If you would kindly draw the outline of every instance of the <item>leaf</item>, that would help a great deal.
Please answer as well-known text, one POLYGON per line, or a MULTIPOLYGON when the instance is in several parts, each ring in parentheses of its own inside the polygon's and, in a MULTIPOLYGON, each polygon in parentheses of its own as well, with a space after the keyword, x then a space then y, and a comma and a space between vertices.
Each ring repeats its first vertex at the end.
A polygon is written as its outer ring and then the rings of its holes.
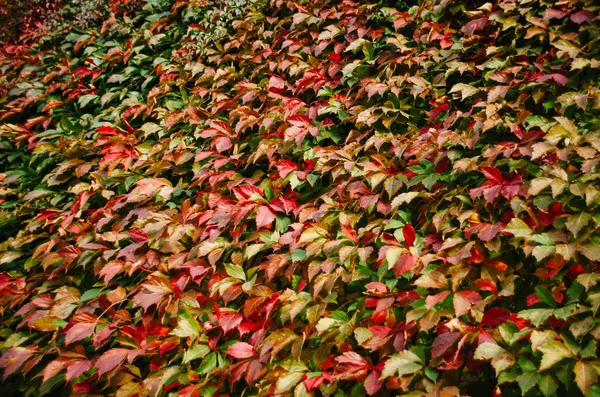
POLYGON ((556 247, 554 246, 535 246, 532 252, 533 256, 538 260, 536 261, 541 261, 545 258, 551 255, 556 251, 556 247))
POLYGON ((579 361, 575 363, 574 371, 575 375, 575 380, 579 388, 584 395, 588 395, 592 386, 598 382, 598 374, 595 368, 589 363, 583 361, 579 361))
MULTIPOLYGON (((238 265, 227 263, 225 266, 226 273, 230 276, 241 280, 246 281, 246 276, 243 267, 238 265)), ((254 256, 255 255, 249 255, 251 256, 247 256, 247 258, 254 256)), ((261 244, 259 248, 263 248, 261 244)), ((246 254, 248 255, 248 253, 246 250, 246 254)))
POLYGON ((512 234, 517 237, 530 237, 533 231, 525 222, 517 218, 513 218, 507 225, 504 230, 504 231, 512 234))
POLYGON ((391 355, 386 361, 381 376, 381 380, 393 376, 402 376, 414 373, 420 370, 424 366, 420 358, 409 350, 404 350, 404 351, 391 355))
POLYGON ((595 16, 591 11, 583 10, 572 14, 570 17, 571 21, 578 24, 582 24, 586 22, 593 21, 595 18, 595 16))
POLYGON ((459 84, 455 84, 449 92, 450 93, 460 92, 461 94, 461 100, 463 100, 473 95, 477 94, 480 90, 479 88, 467 84, 461 83, 457 83, 459 84))
POLYGON ((237 342, 228 349, 228 354, 232 357, 238 359, 244 359, 256 356, 257 352, 255 348, 251 345, 245 342, 237 342))
POLYGON ((472 305, 479 303, 482 299, 479 293, 472 291, 462 291, 454 294, 453 300, 454 304, 455 313, 457 317, 461 316, 468 313, 472 305))
POLYGON ((557 306, 557 302, 556 302, 552 293, 542 286, 536 286, 535 289, 535 293, 538 298, 544 303, 552 307, 556 307, 557 306))
POLYGON ((497 185, 502 184, 503 180, 502 174, 501 173, 497 168, 489 166, 482 166, 484 167, 480 167, 481 172, 483 173, 487 180, 491 182, 492 184, 497 185))
POLYGON ((581 274, 577 277, 577 281, 582 285, 585 287, 586 291, 587 291, 594 286, 600 282, 600 273, 584 273, 586 274, 581 274))
POLYGON ((432 345, 431 352, 433 358, 443 356, 450 346, 456 342, 461 336, 461 332, 448 332, 437 336, 432 345))
POLYGON ((416 236, 415 230, 414 229, 410 223, 408 223, 402 228, 402 232, 407 248, 409 248, 413 246, 416 236))
POLYGON ((540 371, 544 371, 552 367, 562 360, 568 358, 572 357, 571 352, 561 343, 557 341, 551 341, 539 347, 539 350, 543 352, 543 354, 539 369, 540 371))
POLYGON ((341 356, 334 358, 337 363, 334 372, 334 377, 339 380, 362 379, 366 374, 370 366, 364 358, 355 352, 345 352, 341 356))
POLYGON ((600 261, 600 245, 596 244, 581 244, 583 245, 579 245, 578 251, 587 258, 591 261, 600 261))
POLYGON ((70 363, 67 367, 65 380, 68 384, 72 380, 83 374, 87 371, 92 367, 92 362, 89 360, 78 360, 70 363))
POLYGON ((364 386, 366 391, 369 396, 373 396, 380 390, 383 385, 383 381, 380 380, 381 374, 379 371, 373 370, 367 377, 364 382, 364 386))
POLYGON ((558 390, 559 386, 558 382, 554 378, 553 376, 548 374, 543 374, 538 382, 538 386, 540 390, 545 397, 552 397, 556 396, 556 391, 558 390))
POLYGON ((65 346, 75 342, 88 337, 91 336, 97 323, 97 317, 90 313, 83 312, 75 315, 71 321, 72 325, 67 328, 65 334, 65 346))
POLYGON ((43 371, 43 377, 42 384, 46 383, 50 379, 52 378, 64 369, 68 365, 70 360, 68 359, 59 358, 59 359, 54 360, 47 364, 43 371))
POLYGON ((523 396, 531 389, 537 385, 541 377, 541 375, 537 372, 526 372, 516 378, 519 386, 523 396))
POLYGON ((33 321, 30 325, 31 327, 44 332, 49 332, 57 330, 58 328, 66 326, 67 322, 56 317, 52 316, 45 316, 33 321))
POLYGON ((177 325, 177 327, 172 330, 170 334, 181 337, 188 337, 193 338, 199 336, 201 327, 197 320, 187 311, 179 314, 177 325))
POLYGON ((417 261, 417 257, 411 254, 402 254, 398 259, 394 265, 393 269, 395 276, 399 276, 407 272, 412 270, 416 267, 417 261))
POLYGON ((494 358, 498 357, 507 353, 505 349, 494 343, 484 342, 478 346, 474 353, 473 358, 477 360, 490 360, 494 358))
POLYGON ((580 213, 569 216, 565 224, 568 230, 576 237, 582 229, 586 227, 591 217, 590 213, 582 212, 580 213))
POLYGON ((553 309, 527 309, 519 312, 517 316, 530 321, 537 327, 539 326, 547 320, 553 313, 553 309))
POLYGON ((276 218, 276 214, 267 206, 260 206, 257 210, 256 219, 257 229, 260 229, 272 223, 276 218))
POLYGON ((131 351, 130 349, 120 348, 114 348, 105 352, 95 363, 94 367, 98 369, 98 375, 100 376, 120 366, 125 360, 127 356, 131 351))
POLYGON ((500 325, 507 321, 510 317, 510 313, 508 310, 500 308, 492 308, 487 310, 484 315, 480 325, 483 327, 491 327, 500 325))

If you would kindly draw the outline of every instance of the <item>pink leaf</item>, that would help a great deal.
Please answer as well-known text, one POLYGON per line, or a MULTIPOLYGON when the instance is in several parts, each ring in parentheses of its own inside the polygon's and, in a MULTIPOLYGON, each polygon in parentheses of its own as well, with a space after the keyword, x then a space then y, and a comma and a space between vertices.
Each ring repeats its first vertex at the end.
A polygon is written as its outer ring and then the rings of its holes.
POLYGON ((435 295, 427 296, 426 301, 426 306, 428 310, 429 310, 437 304, 442 302, 449 296, 450 292, 450 291, 446 290, 439 293, 435 295))
POLYGON ((238 359, 244 359, 252 357, 256 355, 257 353, 256 349, 251 345, 245 342, 237 342, 228 349, 228 354, 232 357, 238 359))
POLYGON ((497 224, 483 223, 478 233, 478 235, 481 241, 488 242, 492 240, 500 231, 500 228, 497 224))
POLYGON ((96 362, 95 366, 98 370, 98 376, 101 376, 106 373, 120 366, 124 361, 128 354, 132 350, 124 348, 114 348, 105 352, 96 362))
POLYGON ((551 19, 560 19, 565 17, 566 13, 560 10, 555 9, 551 8, 549 8, 545 10, 543 18, 544 21, 547 21, 551 19))
POLYGON ((431 353, 433 358, 443 356, 446 352, 461 336, 461 332, 449 332, 437 336, 433 343, 431 353))
POLYGON ((257 211, 256 218, 257 229, 260 229, 265 226, 271 224, 276 218, 276 216, 274 212, 267 206, 260 206, 257 211))
POLYGON ((591 21, 595 19, 595 15, 592 12, 584 10, 585 11, 580 11, 575 13, 570 16, 571 21, 572 21, 578 24, 581 24, 585 22, 591 21))
POLYGON ((395 276, 399 276, 415 268, 417 261, 417 257, 411 254, 402 254, 399 258, 395 264, 393 269, 395 276))
POLYGON ((508 310, 500 308, 492 308, 486 311, 481 322, 481 327, 488 327, 497 326, 502 324, 509 319, 510 313, 508 310))
POLYGON ((75 342, 85 338, 91 336, 94 331, 96 323, 97 317, 91 313, 83 312, 82 313, 78 313, 71 319, 70 324, 72 324, 66 330, 65 346, 75 342))
POLYGON ((70 360, 68 359, 60 358, 54 360, 47 364, 43 371, 43 377, 42 384, 43 384, 63 370, 66 367, 70 360))
POLYGON ((376 394, 380 390, 383 385, 383 381, 379 380, 381 376, 381 372, 374 369, 367 377, 364 382, 364 386, 367 394, 371 396, 376 394))
POLYGON ((454 294, 454 299, 453 297, 455 313, 457 317, 461 316, 465 314, 470 310, 471 306, 478 303, 482 300, 481 296, 477 292, 473 291, 462 291, 454 294))
POLYGON ((569 79, 565 75, 558 73, 554 73, 550 74, 545 74, 536 78, 535 80, 540 83, 548 81, 548 80, 552 80, 559 84, 563 86, 567 84, 569 79))
POLYGON ((78 360, 80 361, 75 361, 69 364, 67 368, 65 381, 68 383, 73 379, 79 376, 91 368, 91 361, 87 360, 78 360))

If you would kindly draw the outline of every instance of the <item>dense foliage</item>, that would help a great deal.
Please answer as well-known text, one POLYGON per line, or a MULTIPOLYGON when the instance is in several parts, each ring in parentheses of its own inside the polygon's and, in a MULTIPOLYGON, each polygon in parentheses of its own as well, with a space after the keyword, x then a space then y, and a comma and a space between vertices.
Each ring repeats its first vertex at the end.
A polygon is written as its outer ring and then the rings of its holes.
POLYGON ((109 16, 100 26, 45 36, 33 45, 4 45, 0 69, 0 273, 2 395, 153 396, 393 396, 599 396, 600 223, 600 76, 600 5, 593 0, 400 1, 146 0, 138 13, 128 12, 131 1, 111 0, 109 16))

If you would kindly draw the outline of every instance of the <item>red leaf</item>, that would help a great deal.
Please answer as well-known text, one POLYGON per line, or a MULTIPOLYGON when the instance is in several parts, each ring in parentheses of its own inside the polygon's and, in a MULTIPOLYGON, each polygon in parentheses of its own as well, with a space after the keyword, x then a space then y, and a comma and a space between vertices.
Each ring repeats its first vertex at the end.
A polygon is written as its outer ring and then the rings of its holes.
POLYGON ((481 172, 483 173, 487 180, 491 182, 496 185, 500 184, 503 182, 503 178, 501 173, 497 168, 490 166, 482 166, 484 167, 480 167, 481 172))
POLYGON ((256 356, 257 352, 255 348, 251 345, 245 342, 237 342, 228 349, 228 354, 232 357, 238 359, 244 359, 256 356))
POLYGON ((510 313, 508 310, 500 308, 492 308, 486 311, 481 322, 481 327, 488 327, 497 326, 502 324, 510 318, 510 313))
POLYGON ((402 233, 406 243, 406 246, 409 248, 413 246, 416 236, 415 230, 414 229, 410 223, 408 223, 402 228, 402 233))
POLYGON ((387 319, 388 315, 388 311, 387 310, 383 310, 381 311, 375 311, 371 316, 371 318, 375 324, 379 325, 384 323, 387 319))
POLYGON ((484 291, 492 292, 494 294, 498 293, 497 292, 497 287, 495 283, 492 280, 486 279, 481 278, 476 280, 475 283, 477 286, 479 290, 484 291))
POLYGON ((98 370, 98 377, 120 366, 124 361, 128 354, 132 350, 124 348, 114 348, 105 352, 96 362, 95 366, 98 370))
POLYGON ((349 225, 341 223, 342 231, 342 232, 346 238, 356 245, 358 245, 358 238, 355 230, 349 225))
POLYGON ((365 376, 370 366, 364 358, 355 352, 346 352, 335 359, 338 363, 335 368, 334 373, 336 380, 344 380, 359 379, 365 376))
POLYGON ((103 135, 107 135, 111 136, 118 135, 117 131, 112 127, 108 126, 101 126, 103 127, 99 127, 96 131, 100 134, 103 135))
POLYGON ((437 336, 433 343, 431 353, 433 358, 443 356, 446 352, 461 336, 461 332, 449 332, 437 336))
POLYGON ((224 333, 226 333, 235 328, 242 322, 243 318, 242 314, 233 314, 230 313, 226 314, 222 314, 219 320, 219 325, 222 329, 224 333))
POLYGON ((256 218, 257 229, 261 229, 261 228, 270 224, 276 219, 276 216, 274 212, 267 206, 260 206, 257 211, 256 218))
POLYGON ((454 298, 453 299, 455 312, 457 317, 461 316, 465 314, 470 310, 471 306, 478 303, 482 300, 481 296, 477 292, 473 291, 461 291, 454 294, 454 298))
POLYGON ((329 382, 331 378, 332 374, 328 372, 329 373, 323 373, 319 376, 307 379, 304 380, 304 384, 308 392, 311 392, 319 387, 323 382, 327 380, 329 382))
POLYGON ((275 165, 278 170, 280 179, 281 178, 285 178, 288 174, 297 170, 297 165, 293 162, 289 160, 281 160, 275 165))
POLYGON ((572 21, 578 24, 581 24, 585 22, 595 20, 595 16, 592 12, 585 10, 584 11, 580 11, 575 13, 570 16, 571 21, 572 21))

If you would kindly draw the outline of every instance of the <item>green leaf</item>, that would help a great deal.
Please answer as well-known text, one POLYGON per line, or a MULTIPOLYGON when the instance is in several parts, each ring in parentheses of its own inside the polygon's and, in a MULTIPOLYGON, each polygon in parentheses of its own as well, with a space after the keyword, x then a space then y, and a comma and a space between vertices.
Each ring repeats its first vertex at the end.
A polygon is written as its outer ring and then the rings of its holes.
POLYGON ((480 344, 475 351, 473 358, 477 360, 489 360, 507 353, 505 349, 494 343, 486 342, 480 344))
POLYGON ((572 355, 571 352, 561 343, 557 341, 551 341, 542 346, 539 347, 539 349, 543 354, 539 370, 544 371, 552 367, 556 364, 562 360, 573 356, 572 355))
POLYGON ((519 312, 518 315, 520 317, 526 319, 532 322, 536 327, 539 326, 547 320, 553 313, 553 309, 527 309, 519 312))
POLYGON ((552 307, 556 307, 557 303, 554 298, 551 292, 546 289, 546 288, 542 286, 538 286, 536 287, 535 288, 535 293, 538 298, 544 303, 552 307))
POLYGON ((385 363, 381 377, 383 379, 392 376, 402 376, 414 373, 420 370, 423 366, 421 359, 415 354, 408 350, 403 351, 390 356, 385 363))
POLYGON ((185 351, 184 356, 182 362, 183 364, 187 364, 193 360, 205 357, 209 352, 210 354, 210 348, 206 345, 199 344, 194 347, 190 349, 185 351))
POLYGON ((507 225, 504 231, 512 234, 516 237, 528 237, 532 235, 532 230, 525 222, 518 218, 513 218, 507 225))
POLYGON ((584 286, 586 291, 587 291, 594 286, 599 282, 600 282, 600 273, 588 273, 584 274, 580 274, 577 278, 577 281, 582 285, 584 286))
POLYGON ((241 266, 229 263, 228 262, 225 266, 226 273, 230 276, 241 280, 246 281, 246 276, 244 270, 241 266))
POLYGON ((102 290, 101 288, 95 288, 86 291, 81 295, 80 300, 82 302, 86 302, 93 299, 97 298, 102 290))
POLYGON ((212 352, 206 356, 202 361, 197 369, 197 372, 201 374, 207 374, 214 370, 217 366, 217 354, 216 352, 212 352))
POLYGON ((586 227, 589 222, 591 218, 591 214, 584 212, 580 212, 580 213, 569 216, 565 224, 568 230, 576 237, 582 229, 586 227))
POLYGON ((537 384, 540 390, 545 397, 555 397, 558 389, 559 385, 555 378, 551 375, 547 374, 543 374, 537 384))
POLYGON ((579 388, 584 395, 588 395, 592 386, 598 382, 598 374, 595 368, 589 363, 581 361, 575 362, 574 374, 575 372, 575 380, 579 388))
POLYGON ((600 261, 600 245, 596 244, 582 244, 584 245, 579 245, 579 247, 578 251, 587 258, 591 261, 600 261))
POLYGON ((554 246, 537 246, 533 249, 532 253, 535 258, 539 261, 543 261, 542 260, 550 255, 554 254, 556 249, 554 246))
POLYGON ((541 377, 541 375, 537 372, 527 372, 517 377, 517 381, 523 395, 531 389, 536 386, 541 377))
POLYGON ((170 334, 181 337, 189 337, 193 338, 199 336, 200 331, 201 327, 197 320, 187 311, 184 311, 179 314, 177 326, 170 334))

